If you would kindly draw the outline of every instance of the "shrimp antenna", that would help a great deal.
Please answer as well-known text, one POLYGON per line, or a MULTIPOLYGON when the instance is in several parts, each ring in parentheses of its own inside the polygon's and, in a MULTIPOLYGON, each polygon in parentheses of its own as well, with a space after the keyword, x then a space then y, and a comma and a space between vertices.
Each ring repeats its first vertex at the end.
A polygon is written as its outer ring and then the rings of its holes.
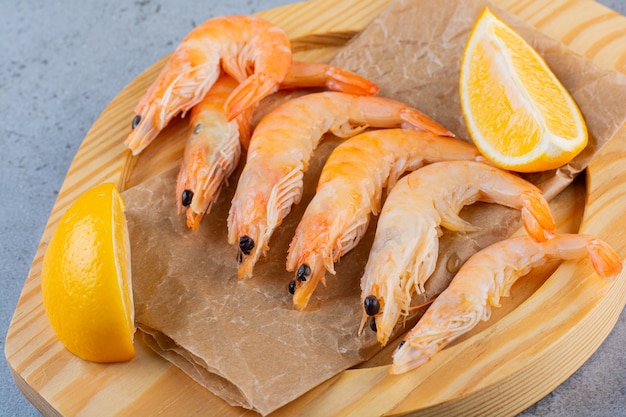
POLYGON ((421 304, 413 306, 411 306, 407 309, 410 311, 416 310, 426 306, 434 302, 435 300, 439 295, 440 294, 436 294, 434 297, 429 300, 421 304))

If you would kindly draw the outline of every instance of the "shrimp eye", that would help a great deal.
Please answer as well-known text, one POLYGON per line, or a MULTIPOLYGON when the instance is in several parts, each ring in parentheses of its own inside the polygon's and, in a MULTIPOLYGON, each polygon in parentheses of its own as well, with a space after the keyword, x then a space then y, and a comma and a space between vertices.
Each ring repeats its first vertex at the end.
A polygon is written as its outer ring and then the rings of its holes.
POLYGON ((299 268, 296 275, 296 279, 301 282, 306 281, 307 277, 311 274, 311 270, 309 266, 306 264, 302 264, 299 268))
POLYGON ((133 130, 136 128, 141 121, 141 117, 140 115, 136 115, 133 119, 132 121, 132 125, 131 126, 133 130))
POLYGON ((254 247, 255 245, 253 239, 246 235, 245 235, 240 238, 239 242, 239 246, 243 254, 248 255, 249 255, 251 251, 254 247))
POLYGON ((288 289, 289 293, 293 295, 294 293, 295 295, 296 287, 296 282, 297 281, 293 280, 289 282, 288 289))
POLYGON ((183 207, 187 207, 191 205, 194 194, 191 190, 184 190, 182 193, 181 200, 183 207))
POLYGON ((406 342, 406 340, 404 340, 400 342, 396 349, 397 350, 401 349, 402 347, 406 342))
POLYGON ((369 326, 372 331, 377 332, 377 327, 376 322, 374 317, 373 317, 370 322, 369 326))
POLYGON ((377 298, 373 295, 370 295, 365 298, 364 303, 364 308, 367 315, 372 316, 373 316, 379 313, 380 309, 380 304, 377 298))

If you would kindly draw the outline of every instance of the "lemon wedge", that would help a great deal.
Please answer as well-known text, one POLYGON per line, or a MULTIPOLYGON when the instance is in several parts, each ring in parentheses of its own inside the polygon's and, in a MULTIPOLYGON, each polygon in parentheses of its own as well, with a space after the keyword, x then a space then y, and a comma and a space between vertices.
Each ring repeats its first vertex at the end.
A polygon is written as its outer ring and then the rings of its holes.
POLYGON ((501 168, 522 172, 532 172, 543 171, 559 167, 567 163, 583 150, 587 144, 588 136, 584 119, 576 103, 543 59, 520 35, 491 12, 490 8, 485 8, 475 23, 466 44, 462 59, 460 79, 460 98, 465 121, 472 140, 485 157, 501 168))
POLYGON ((134 342, 134 309, 131 278, 129 237, 124 213, 125 205, 121 195, 112 183, 105 183, 83 193, 69 208, 60 221, 48 245, 43 260, 41 275, 41 283, 44 308, 56 335, 69 351, 83 359, 96 362, 115 362, 131 360, 135 355, 134 342))

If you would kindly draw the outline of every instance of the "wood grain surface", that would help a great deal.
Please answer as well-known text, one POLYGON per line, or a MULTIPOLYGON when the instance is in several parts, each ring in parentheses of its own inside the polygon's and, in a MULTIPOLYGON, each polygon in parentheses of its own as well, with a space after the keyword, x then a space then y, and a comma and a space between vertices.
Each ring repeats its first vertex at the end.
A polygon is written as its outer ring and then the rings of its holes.
MULTIPOLYGON (((309 415, 328 416, 400 414, 411 412, 417 415, 514 415, 541 399, 577 370, 591 355, 610 332, 626 302, 626 279, 622 276, 611 284, 597 279, 588 261, 565 263, 538 271, 519 283, 503 307, 494 312, 494 318, 443 351, 423 367, 399 377, 388 374, 388 351, 361 366, 341 373, 273 414, 277 416, 309 415)), ((137 342, 137 358, 127 363, 107 365, 84 362, 70 354, 56 338, 46 318, 41 301, 40 282, 41 261, 48 241, 62 214, 84 190, 108 180, 124 189, 178 164, 183 143, 175 138, 183 133, 182 123, 175 123, 162 134, 171 138, 133 158, 123 145, 133 114, 133 107, 166 61, 166 56, 128 84, 106 108, 85 137, 68 172, 44 232, 6 337, 5 355, 19 389, 46 416, 97 415, 217 415, 226 416, 257 415, 251 411, 233 408, 195 383, 179 370, 137 342)), ((590 0, 498 0, 494 2, 604 67, 626 72, 626 18, 590 0)), ((586 174, 550 203, 562 231, 578 231, 601 235, 625 258, 626 238, 615 227, 626 209, 626 127, 622 129, 590 166, 586 174)), ((315 0, 269 10, 260 14, 281 26, 292 39, 297 59, 322 62, 328 61, 344 43, 361 30, 388 4, 388 0, 360 1, 315 0)))

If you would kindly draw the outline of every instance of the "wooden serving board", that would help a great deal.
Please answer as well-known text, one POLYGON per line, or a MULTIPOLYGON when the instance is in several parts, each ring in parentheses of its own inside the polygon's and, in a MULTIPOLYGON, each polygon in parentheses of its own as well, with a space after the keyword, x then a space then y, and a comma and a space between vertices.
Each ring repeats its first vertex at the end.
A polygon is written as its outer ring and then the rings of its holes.
MULTIPOLYGON (((380 355, 357 369, 346 370, 273 414, 289 416, 300 414, 326 416, 401 414, 411 412, 417 415, 515 415, 549 393, 581 366, 609 334, 626 303, 626 280, 623 275, 611 284, 598 279, 587 261, 565 263, 533 274, 514 288, 514 294, 492 319, 418 369, 402 376, 389 376, 388 356, 380 355)), ((62 214, 82 192, 105 181, 114 181, 122 190, 178 164, 183 145, 181 140, 162 141, 162 145, 149 147, 140 157, 132 157, 123 145, 136 103, 165 62, 165 57, 124 88, 96 121, 76 154, 52 211, 7 334, 5 354, 17 386, 43 414, 52 416, 91 415, 218 415, 225 416, 256 415, 252 412, 232 407, 188 378, 185 374, 137 341, 137 358, 127 363, 105 365, 85 362, 73 356, 59 343, 50 327, 41 302, 40 271, 45 247, 62 214)), ((496 4, 508 10, 602 66, 626 72, 626 18, 590 0, 494 0, 496 4)), ((551 203, 562 231, 578 231, 600 235, 626 258, 626 237, 614 226, 620 223, 626 210, 626 130, 623 126, 618 135, 589 166, 585 180, 575 182, 551 203)), ((344 43, 364 27, 388 4, 388 0, 344 0, 316 0, 269 10, 260 14, 281 26, 292 39, 297 59, 323 62, 329 60, 344 43)), ((176 124, 163 133, 173 138, 182 134, 182 124, 176 124)))

